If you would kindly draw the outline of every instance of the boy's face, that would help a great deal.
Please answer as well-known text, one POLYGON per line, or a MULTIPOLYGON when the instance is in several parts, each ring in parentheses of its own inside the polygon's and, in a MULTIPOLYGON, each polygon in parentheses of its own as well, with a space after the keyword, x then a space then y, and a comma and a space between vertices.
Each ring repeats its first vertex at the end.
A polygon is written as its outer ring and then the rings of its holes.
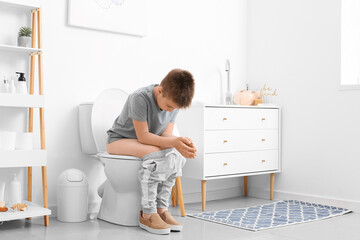
POLYGON ((162 93, 162 89, 158 92, 160 93, 157 98, 157 102, 160 109, 171 112, 175 109, 179 108, 177 104, 171 99, 167 97, 163 97, 162 93))

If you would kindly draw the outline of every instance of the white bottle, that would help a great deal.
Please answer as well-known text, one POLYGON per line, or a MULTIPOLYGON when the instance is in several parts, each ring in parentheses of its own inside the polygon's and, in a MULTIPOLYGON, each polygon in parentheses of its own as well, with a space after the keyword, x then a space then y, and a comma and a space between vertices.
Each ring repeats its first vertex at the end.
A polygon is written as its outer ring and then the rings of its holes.
POLYGON ((13 179, 10 183, 9 190, 8 188, 9 197, 9 201, 10 205, 17 204, 15 203, 20 203, 22 202, 21 185, 20 181, 17 178, 16 174, 14 174, 14 178, 13 179))
MULTIPOLYGON (((3 202, 4 201, 5 191, 5 183, 4 182, 0 182, 0 202, 3 202)), ((0 206, 1 207, 2 207, 4 206, 0 206)))
POLYGON ((6 78, 5 76, 4 79, 0 87, 0 92, 3 93, 8 93, 9 91, 9 84, 7 79, 6 78))
POLYGON ((21 72, 17 72, 15 73, 20 74, 20 76, 18 80, 18 84, 16 88, 16 93, 22 94, 26 95, 27 93, 27 89, 26 80, 24 75, 26 74, 21 72))
POLYGON ((3 81, 0 81, 0 93, 4 93, 5 91, 5 87, 3 81))
POLYGON ((15 82, 14 84, 15 80, 12 78, 10 79, 9 88, 9 93, 13 94, 17 93, 16 92, 15 82))
POLYGON ((17 85, 16 92, 19 94, 27 95, 28 94, 26 80, 24 76, 24 73, 18 72, 17 73, 21 75, 20 76, 18 79, 18 83, 17 85))

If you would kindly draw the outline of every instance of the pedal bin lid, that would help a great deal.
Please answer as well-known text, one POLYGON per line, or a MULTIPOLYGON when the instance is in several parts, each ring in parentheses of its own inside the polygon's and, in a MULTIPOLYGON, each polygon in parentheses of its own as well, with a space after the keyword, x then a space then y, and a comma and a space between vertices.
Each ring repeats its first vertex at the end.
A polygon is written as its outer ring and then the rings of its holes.
POLYGON ((71 187, 76 186, 86 186, 88 185, 88 181, 86 175, 81 171, 77 169, 67 169, 60 174, 57 180, 57 185, 60 186, 67 186, 71 187))

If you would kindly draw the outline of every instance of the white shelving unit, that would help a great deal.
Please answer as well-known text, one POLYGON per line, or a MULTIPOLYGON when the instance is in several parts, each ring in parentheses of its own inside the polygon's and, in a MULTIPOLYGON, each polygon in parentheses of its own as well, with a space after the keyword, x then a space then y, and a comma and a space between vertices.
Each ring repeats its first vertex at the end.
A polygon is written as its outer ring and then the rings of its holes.
POLYGON ((30 55, 30 88, 29 95, 0 93, 0 107, 17 107, 28 108, 29 120, 28 131, 33 133, 33 108, 39 108, 40 118, 40 131, 41 149, 35 150, 0 150, 0 168, 24 167, 28 167, 27 186, 27 201, 23 201, 29 208, 24 211, 14 211, 7 205, 9 209, 7 212, 0 212, 0 221, 8 221, 18 219, 30 218, 44 216, 44 226, 49 226, 49 216, 51 212, 48 208, 47 183, 46 165, 47 163, 47 153, 45 149, 44 105, 43 86, 42 51, 41 46, 42 42, 41 37, 42 10, 38 0, 0 0, 0 7, 11 7, 24 10, 31 13, 32 21, 32 47, 28 48, 15 46, 4 45, 0 45, 0 53, 5 51, 9 52, 22 53, 30 55), (44 208, 32 202, 32 167, 42 167, 43 202, 44 208), (35 61, 36 56, 38 57, 39 77, 39 95, 34 95, 35 61), (38 48, 35 47, 36 43, 36 37, 38 37, 38 48))
MULTIPOLYGON (((40 166, 46 166, 47 160, 46 162, 47 154, 46 150, 0 150, 0 168, 15 167, 19 167, 40 166)), ((0 220, 1 218, 1 212, 0 214, 0 220)))
POLYGON ((47 209, 44 208, 38 205, 28 201, 23 201, 28 207, 26 211, 17 211, 11 210, 11 209, 6 212, 1 213, 1 221, 7 221, 20 219, 36 217, 40 216, 49 215, 51 214, 51 210, 47 209))
POLYGON ((0 7, 2 6, 9 7, 13 7, 19 9, 27 10, 31 11, 32 10, 41 8, 41 5, 39 1, 37 0, 4 0, 0 0, 0 7))
POLYGON ((38 52, 42 51, 42 49, 34 48, 29 48, 16 46, 6 45, 1 45, 0 43, 0 51, 7 51, 18 52, 27 53, 38 52))
POLYGON ((0 106, 3 107, 30 107, 28 108, 44 107, 44 96, 42 95, 30 95, 12 94, 0 93, 0 106))

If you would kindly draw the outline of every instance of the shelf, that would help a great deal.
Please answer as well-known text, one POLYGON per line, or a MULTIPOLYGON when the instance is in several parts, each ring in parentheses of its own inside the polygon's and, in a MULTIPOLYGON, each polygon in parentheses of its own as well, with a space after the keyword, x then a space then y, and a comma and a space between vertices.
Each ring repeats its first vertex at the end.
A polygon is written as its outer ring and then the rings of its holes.
POLYGON ((44 96, 42 95, 26 95, 18 94, 0 93, 0 107, 34 107, 32 108, 40 107, 44 107, 44 96))
POLYGON ((47 154, 46 150, 0 150, 0 168, 19 167, 40 166, 46 166, 46 160, 47 154))
POLYGON ((18 52, 29 53, 34 52, 38 52, 42 51, 42 49, 34 48, 21 47, 17 46, 5 45, 0 44, 0 51, 7 51, 18 52))
POLYGON ((6 212, 0 212, 0 222, 3 221, 7 221, 21 219, 37 217, 48 215, 51 215, 51 210, 44 208, 37 204, 31 202, 25 201, 21 202, 24 203, 28 206, 27 210, 23 211, 16 211, 12 210, 9 206, 6 206, 10 209, 6 212))
POLYGON ((0 0, 0 6, 12 7, 21 8, 19 9, 29 10, 36 9, 40 8, 40 2, 37 0, 0 0))
MULTIPOLYGON (((18 47, 15 43, 8 45, 11 42, 3 42, 0 46, 0 55, 17 53, 20 57, 27 57, 31 56, 31 60, 33 60, 37 54, 38 62, 38 73, 42 72, 43 67, 41 43, 42 41, 42 11, 41 4, 43 4, 43 0, 0 0, 0 10, 9 11, 14 14, 18 14, 22 17, 31 17, 32 30, 37 33, 38 41, 32 43, 35 48, 18 47)), ((42 166, 42 189, 44 201, 44 206, 48 206, 48 191, 46 174, 47 154, 47 150, 0 150, 0 168, 29 167, 38 166, 42 166)), ((27 108, 40 107, 44 107, 44 96, 34 95, 6 94, 0 94, 0 107, 23 107, 27 108)), ((28 206, 28 210, 16 212, 10 209, 4 213, 0 212, 0 226, 2 221, 8 221, 17 219, 30 218, 44 216, 44 226, 49 226, 49 220, 50 210, 30 202, 24 201, 28 206)), ((28 168, 28 178, 27 185, 28 195, 32 195, 32 168, 28 168)), ((34 77, 35 71, 35 63, 32 61, 27 61, 30 69, 29 75, 34 77)), ((39 93, 43 93, 43 74, 38 75, 39 82, 38 87, 39 93)), ((40 110, 40 130, 44 130, 44 112, 40 110)), ((33 123, 34 119, 33 114, 28 114, 29 129, 33 129, 33 123)), ((41 147, 45 145, 45 131, 40 131, 40 139, 41 147)))

